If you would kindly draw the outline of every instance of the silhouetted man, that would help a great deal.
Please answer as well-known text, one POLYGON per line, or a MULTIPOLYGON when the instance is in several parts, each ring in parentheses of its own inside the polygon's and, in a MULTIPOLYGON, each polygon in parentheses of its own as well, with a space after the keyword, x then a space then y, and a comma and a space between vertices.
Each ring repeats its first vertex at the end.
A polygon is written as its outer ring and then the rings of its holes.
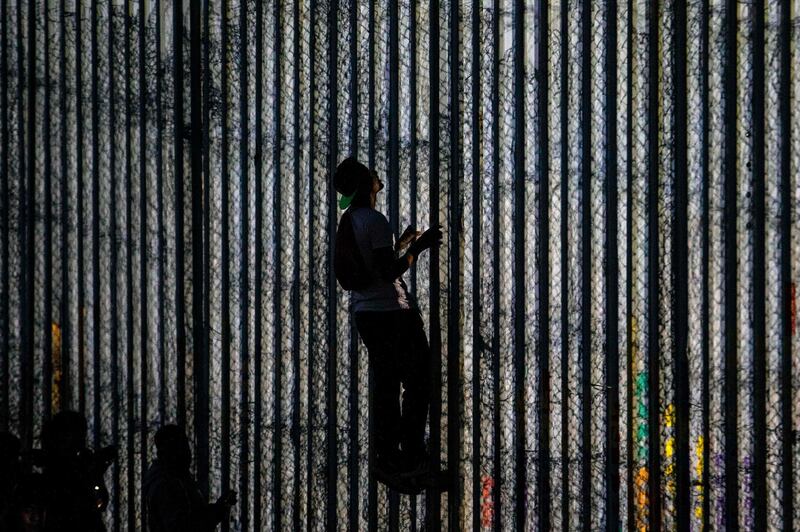
POLYGON ((79 412, 61 411, 44 424, 41 437, 43 448, 43 479, 49 489, 46 530, 64 532, 74 531, 87 532, 105 531, 102 515, 108 504, 108 492, 103 479, 105 471, 115 458, 115 448, 107 447, 95 453, 86 447, 87 422, 79 412))
POLYGON ((12 502, 12 495, 16 485, 22 475, 22 469, 20 459, 20 440, 14 435, 3 431, 0 435, 0 525, 9 522, 7 518, 11 508, 12 502))
POLYGON ((430 395, 429 384, 430 350, 417 304, 401 276, 415 263, 422 252, 441 243, 442 232, 436 228, 419 233, 409 226, 395 244, 393 232, 385 216, 375 209, 378 194, 383 188, 383 183, 375 172, 351 157, 339 164, 334 175, 334 188, 343 195, 338 205, 345 211, 340 220, 335 243, 335 271, 340 284, 351 294, 351 308, 359 334, 369 353, 369 363, 374 375, 373 414, 375 421, 374 445, 375 461, 372 473, 378 480, 401 492, 416 493, 423 487, 416 480, 430 472, 424 437, 430 395), (404 390, 400 398, 400 384, 404 390))
POLYGON ((208 504, 197 483, 190 474, 191 452, 188 440, 183 430, 175 425, 165 425, 156 432, 155 439, 157 457, 146 473, 143 483, 143 489, 146 500, 148 523, 150 532, 209 532, 215 530, 218 524, 228 517, 231 507, 237 502, 235 491, 224 495, 214 504, 208 504))

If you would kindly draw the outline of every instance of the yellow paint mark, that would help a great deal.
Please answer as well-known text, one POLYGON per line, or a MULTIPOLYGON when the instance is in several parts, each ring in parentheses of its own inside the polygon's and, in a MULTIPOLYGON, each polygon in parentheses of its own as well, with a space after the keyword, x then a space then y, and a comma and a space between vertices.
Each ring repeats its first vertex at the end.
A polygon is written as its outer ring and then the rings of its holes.
MULTIPOLYGON (((695 452, 697 457, 696 474, 699 480, 702 478, 704 463, 703 459, 704 445, 704 439, 702 435, 699 435, 697 439, 697 443, 695 452)), ((698 504, 695 508, 695 515, 697 519, 703 519, 703 506, 702 506, 704 498, 703 487, 700 482, 696 487, 698 504)))
POLYGON ((675 420, 675 409, 674 404, 669 404, 666 409, 665 416, 665 423, 666 427, 673 427, 675 420))
POLYGON ((634 482, 636 489, 636 500, 639 518, 640 520, 644 520, 647 513, 648 500, 647 487, 647 483, 649 475, 646 467, 641 467, 637 472, 634 482))
POLYGON ((675 438, 671 437, 666 440, 665 451, 665 453, 667 458, 671 458, 674 454, 675 450, 674 445, 674 439, 675 438))

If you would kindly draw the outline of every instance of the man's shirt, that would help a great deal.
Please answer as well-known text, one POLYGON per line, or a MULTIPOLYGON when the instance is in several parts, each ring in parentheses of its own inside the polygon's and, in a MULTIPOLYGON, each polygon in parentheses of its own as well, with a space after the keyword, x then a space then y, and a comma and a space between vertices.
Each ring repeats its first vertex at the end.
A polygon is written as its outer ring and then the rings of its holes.
POLYGON ((351 310, 355 312, 368 311, 387 311, 416 308, 416 304, 401 276, 391 282, 385 281, 382 277, 380 272, 375 268, 373 250, 384 248, 394 249, 394 236, 387 218, 381 213, 371 208, 351 208, 350 212, 356 243, 364 261, 365 268, 370 281, 367 287, 362 290, 351 290, 351 310))

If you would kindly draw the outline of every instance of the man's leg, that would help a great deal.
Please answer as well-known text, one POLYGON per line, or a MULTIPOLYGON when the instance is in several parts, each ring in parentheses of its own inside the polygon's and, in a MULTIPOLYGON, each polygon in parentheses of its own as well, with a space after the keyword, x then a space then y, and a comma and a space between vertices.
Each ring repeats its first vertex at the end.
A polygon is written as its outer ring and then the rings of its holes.
POLYGON ((402 429, 401 442, 403 451, 407 458, 413 461, 424 457, 425 453, 424 434, 430 400, 429 372, 430 358, 430 349, 422 320, 417 310, 405 311, 402 321, 402 328, 406 332, 400 337, 405 339, 401 344, 404 348, 399 355, 401 363, 401 377, 404 389, 403 396, 401 425, 402 429))
POLYGON ((382 467, 391 467, 397 463, 399 450, 400 408, 398 402, 400 378, 396 364, 396 312, 360 312, 355 315, 357 328, 369 354, 369 364, 373 373, 373 395, 370 399, 373 404, 373 414, 375 418, 375 430, 374 439, 376 458, 382 467))

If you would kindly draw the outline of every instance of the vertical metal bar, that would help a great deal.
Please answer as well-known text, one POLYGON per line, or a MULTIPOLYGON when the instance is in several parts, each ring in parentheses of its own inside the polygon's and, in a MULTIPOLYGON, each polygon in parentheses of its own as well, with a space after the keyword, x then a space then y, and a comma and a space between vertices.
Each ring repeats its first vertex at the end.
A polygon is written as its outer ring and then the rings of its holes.
MULTIPOLYGON (((3 229, 2 250, 1 248, 3 271, 0 289, 0 333, 2 337, 2 343, 0 347, 0 370, 2 377, 0 396, 0 430, 9 430, 9 420, 10 416, 9 407, 9 386, 10 378, 9 374, 10 344, 9 337, 10 333, 9 320, 10 291, 9 246, 10 235, 9 216, 10 199, 9 184, 9 159, 8 76, 4 75, 0 80, 0 117, 2 137, 2 157, 0 161, 0 174, 2 178, 2 209, 0 209, 0 223, 3 229)), ((8 9, 7 0, 1 0, 0 5, 0 68, 4 72, 8 72, 8 9)), ((63 42, 63 25, 62 27, 62 44, 63 42)))
MULTIPOLYGON (((61 266, 61 281, 60 322, 61 328, 60 383, 61 409, 71 409, 71 394, 69 377, 70 345, 72 331, 69 308, 69 252, 70 244, 69 237, 68 194, 70 178, 68 174, 67 137, 66 52, 66 0, 61 0, 59 6, 59 24, 60 28, 59 59, 60 68, 59 85, 60 152, 61 192, 61 224, 62 228, 60 256, 61 266)), ((5 113, 7 104, 2 107, 5 113)), ((8 150, 4 148, 4 154, 8 150)))
POLYGON ((525 342, 525 247, 525 112, 524 97, 525 93, 524 40, 524 0, 515 0, 514 7, 514 249, 514 373, 515 453, 515 508, 516 530, 520 531, 524 530, 527 510, 527 459, 525 449, 525 439, 526 431, 525 392, 524 388, 526 379, 525 354, 526 349, 525 342))
MULTIPOLYGON (((157 286, 156 293, 157 302, 156 307, 156 347, 158 359, 158 374, 156 378, 158 385, 158 418, 160 423, 166 423, 167 395, 167 363, 164 351, 164 297, 164 204, 163 135, 161 101, 162 70, 161 49, 161 0, 155 0, 156 24, 156 92, 155 96, 156 110, 155 120, 156 124, 156 227, 156 246, 157 250, 156 271, 157 286)), ((177 150, 173 162, 175 174, 183 176, 183 156, 179 159, 177 150)), ((183 206, 183 188, 175 188, 175 193, 182 212, 183 206)), ((176 20, 181 23, 178 32, 182 32, 184 21, 177 10, 172 16, 173 24, 176 20)), ((176 217, 175 222, 176 227, 183 226, 183 217, 176 217)), ((183 320, 174 322, 178 331, 183 330, 183 320)), ((182 119, 175 121, 175 131, 184 124, 182 119)), ((183 252, 183 247, 175 245, 175 255, 183 252)), ((172 57, 180 59, 180 51, 175 50, 172 57)), ((183 80, 179 85, 176 78, 175 91, 183 86, 183 80)), ((182 264, 176 259, 174 264, 177 270, 182 264)), ((173 32, 174 38, 178 37, 179 33, 173 32)), ((175 101, 176 112, 179 103, 175 101)), ((183 109, 183 100, 179 105, 183 109)))
MULTIPOLYGON (((301 506, 300 473, 301 458, 301 425, 300 410, 301 406, 300 377, 301 366, 300 355, 301 330, 300 321, 300 238, 295 238, 293 244, 293 277, 291 298, 293 331, 292 346, 293 387, 292 398, 292 445, 294 454, 293 467, 294 472, 292 521, 292 530, 301 530, 300 510, 301 506)), ((301 102, 300 69, 300 61, 293 61, 293 125, 293 165, 294 179, 293 202, 295 206, 293 223, 294 235, 300 235, 300 155, 300 106, 301 102)), ((293 46, 294 54, 300 56, 300 13, 299 2, 293 2, 293 46)))
MULTIPOLYGON (((410 76, 409 83, 409 89, 410 99, 408 103, 409 107, 409 119, 411 135, 409 149, 410 198, 414 199, 410 203, 410 214, 412 227, 417 228, 418 157, 417 120, 417 91, 418 87, 417 80, 417 2, 409 2, 410 13, 409 42, 410 55, 408 59, 410 76)), ((410 272, 410 291, 416 295, 417 281, 417 271, 414 267, 410 272)), ((412 498, 412 505, 416 505, 416 498, 412 498)))
MULTIPOLYGON (((139 76, 138 88, 139 94, 139 140, 140 216, 140 276, 139 280, 140 300, 140 343, 141 355, 140 380, 141 384, 140 395, 140 417, 139 422, 140 436, 141 476, 145 476, 147 465, 147 430, 149 414, 148 409, 148 379, 147 362, 150 356, 148 348, 149 333, 148 322, 149 306, 147 278, 147 187, 147 115, 146 110, 147 96, 146 73, 146 0, 141 0, 139 6, 139 35, 138 44, 139 76)), ((142 523, 146 522, 144 493, 142 489, 141 494, 141 515, 142 523)))
MULTIPOLYGON (((568 332, 569 316, 568 312, 569 306, 568 296, 569 292, 569 266, 568 255, 569 249, 568 226, 569 199, 568 144, 569 139, 568 122, 568 97, 569 81, 568 74, 569 44, 567 38, 562 38, 560 52, 560 74, 562 81, 560 104, 560 121, 561 127, 560 146, 561 188, 560 192, 561 202, 561 225, 560 229, 561 255, 561 386, 562 393, 561 428, 561 475, 563 486, 561 495, 562 521, 562 530, 566 532, 569 526, 569 506, 570 494, 566 484, 569 477, 569 410, 568 405, 569 383, 569 336, 568 332)), ((562 36, 568 35, 568 5, 566 0, 562 0, 560 14, 562 36)))
MULTIPOLYGON (((309 532, 314 529, 314 510, 316 506, 313 499, 313 483, 309 480, 314 478, 314 470, 313 466, 314 456, 313 448, 316 410, 315 406, 316 392, 314 369, 316 361, 315 350, 315 341, 316 325, 315 320, 310 319, 308 326, 308 358, 306 366, 308 370, 307 403, 308 407, 307 420, 307 469, 306 502, 307 514, 306 527, 309 532)), ((308 29, 309 33, 309 54, 310 58, 309 77, 309 151, 308 186, 309 194, 309 214, 308 221, 309 235, 314 235, 316 229, 314 221, 315 211, 314 168, 317 146, 315 141, 316 125, 314 120, 317 102, 315 87, 316 79, 315 73, 316 61, 316 34, 315 29, 317 1, 311 0, 309 8, 310 18, 308 29)), ((308 290, 308 301, 309 317, 313 316, 316 300, 313 288, 308 290)), ((313 248, 309 252, 309 278, 311 283, 314 276, 314 256, 313 248)))
MULTIPOLYGON (((84 172, 83 155, 83 92, 76 92, 76 156, 77 166, 76 170, 77 188, 77 224, 76 231, 77 235, 78 309, 78 338, 77 383, 78 396, 77 407, 79 412, 85 413, 85 385, 84 381, 85 361, 85 314, 84 259, 84 185, 83 176, 84 172)), ((76 5, 75 30, 76 34, 75 40, 76 74, 76 87, 83 87, 82 71, 83 67, 82 32, 83 6, 81 0, 77 0, 76 5)))
POLYGON ((730 529, 736 529, 738 525, 738 494, 739 490, 738 457, 738 435, 737 431, 738 415, 737 393, 738 389, 737 344, 737 232, 736 228, 737 210, 737 147, 736 143, 737 97, 737 1, 727 0, 726 5, 725 47, 726 51, 724 82, 725 89, 724 108, 725 137, 724 160, 724 210, 723 219, 725 272, 724 277, 725 301, 724 307, 725 345, 724 395, 725 427, 725 524, 730 529))
MULTIPOLYGON (((155 380, 158 384, 158 414, 160 423, 166 423, 166 393, 167 388, 164 328, 164 303, 165 297, 164 256, 165 252, 163 210, 163 135, 162 90, 163 64, 161 55, 162 43, 161 35, 162 31, 161 21, 162 15, 162 7, 161 0, 155 0, 155 11, 156 15, 155 30, 156 36, 155 40, 156 82, 155 94, 156 152, 156 195, 157 257, 156 272, 157 286, 156 291, 157 305, 156 336, 158 368, 158 374, 155 380)), ((179 199, 178 203, 182 203, 182 189, 176 189, 175 193, 179 199)), ((173 20, 180 19, 180 14, 173 12, 173 20)), ((181 329, 183 322, 176 321, 176 328, 181 329)), ((180 166, 176 160, 173 167, 180 166)))
MULTIPOLYGON (((432 471, 440 468, 441 441, 441 364, 440 301, 439 249, 435 246, 430 249, 430 314, 431 382, 430 428, 429 435, 432 471)), ((439 51, 440 39, 439 0, 432 0, 430 6, 430 96, 430 129, 429 133, 430 155, 430 184, 429 227, 439 226, 439 174, 440 170, 439 151, 439 110, 440 56, 439 51)), ((441 500, 438 494, 426 493, 426 530, 437 531, 441 526, 440 504, 441 500)))
POLYGON ((675 71, 674 104, 674 150, 675 191, 673 241, 674 296, 673 305, 675 406, 676 404, 675 515, 678 531, 688 531, 690 526, 690 460, 689 427, 690 417, 688 343, 689 316, 688 283, 688 203, 687 114, 687 50, 686 33, 687 29, 686 6, 685 2, 675 2, 675 14, 674 47, 672 51, 675 71))
MULTIPOLYGON (((352 317, 349 326, 350 339, 348 355, 350 364, 349 401, 349 424, 348 437, 349 445, 348 468, 349 475, 348 498, 348 530, 355 530, 359 529, 360 505, 360 495, 359 491, 360 469, 358 435, 360 422, 359 409, 359 337, 352 317)), ((358 22, 357 18, 358 8, 358 0, 351 0, 350 11, 350 53, 351 75, 349 91, 351 100, 350 149, 351 155, 358 158, 359 154, 358 85, 358 22)))
POLYGON ((44 108, 42 136, 42 144, 44 159, 44 184, 43 188, 44 218, 44 313, 44 356, 42 377, 43 383, 43 410, 44 420, 49 419, 52 407, 53 367, 52 330, 53 319, 52 304, 53 285, 52 280, 52 196, 52 175, 51 142, 50 138, 51 130, 50 120, 51 116, 50 75, 50 28, 49 5, 46 1, 43 5, 43 15, 44 73, 46 81, 44 85, 44 108))
POLYGON ((582 63, 581 76, 581 235, 582 242, 581 263, 581 343, 580 349, 581 371, 582 436, 581 451, 581 520, 583 530, 589 530, 591 523, 591 406, 591 285, 591 160, 591 0, 583 0, 581 11, 581 59, 582 63))
POLYGON ((99 140, 98 130, 99 126, 98 110, 99 106, 98 81, 99 48, 97 32, 98 18, 98 7, 97 2, 91 2, 91 74, 92 78, 91 83, 92 104, 91 109, 92 137, 92 191, 91 195, 92 209, 92 312, 93 317, 92 332, 93 351, 92 355, 93 361, 92 375, 93 383, 93 421, 91 425, 93 429, 93 441, 96 448, 100 446, 101 440, 101 415, 100 411, 101 397, 101 382, 100 375, 101 347, 100 292, 101 288, 100 273, 100 245, 99 241, 100 225, 99 194, 100 179, 99 140))
POLYGON ((538 240, 538 261, 537 300, 539 311, 539 330, 536 349, 539 388, 537 415, 539 426, 538 440, 537 499, 536 509, 538 527, 542 530, 550 530, 550 473, 551 469, 550 434, 550 372, 549 359, 550 337, 550 298, 549 289, 550 285, 549 252, 550 238, 549 215, 549 193, 550 187, 549 150, 549 11, 547 1, 538 0, 536 5, 537 35, 537 77, 538 153, 537 170, 539 187, 538 208, 539 231, 538 240))
POLYGON ((500 236, 500 185, 499 181, 500 165, 500 130, 499 67, 501 55, 500 44, 500 31, 501 17, 499 0, 494 0, 492 8, 492 84, 491 105, 492 127, 491 135, 492 149, 492 182, 493 196, 492 201, 493 265, 492 338, 493 426, 492 442, 493 456, 493 476, 494 482, 492 495, 493 509, 493 526, 495 531, 502 531, 502 506, 501 493, 502 483, 501 449, 500 396, 500 250, 499 242, 500 236))
POLYGON ((633 204, 632 200, 633 180, 633 150, 632 146, 633 134, 632 118, 633 114, 633 47, 634 43, 633 22, 633 0, 627 0, 627 39, 626 72, 627 80, 626 93, 627 97, 625 114, 628 118, 626 128, 626 167, 628 199, 626 207, 627 236, 626 245, 627 250, 626 267, 626 362, 627 374, 626 378, 627 388, 626 392, 627 402, 626 443, 627 469, 626 482, 628 487, 627 492, 626 509, 627 531, 634 532, 634 508, 633 425, 633 402, 634 390, 633 355, 634 351, 633 340, 633 329, 634 325, 633 314, 633 262, 634 258, 633 249, 633 204))
MULTIPOLYGON (((481 528, 481 481, 482 473, 481 438, 482 434, 480 397, 481 385, 481 361, 485 351, 484 343, 481 333, 481 233, 482 214, 481 187, 481 121, 480 110, 482 95, 481 88, 480 9, 474 3, 471 10, 471 35, 472 63, 471 67, 472 117, 471 125, 472 133, 472 226, 473 230, 472 241, 473 273, 471 284, 474 304, 472 326, 473 359, 472 386, 473 409, 472 416, 473 437, 472 446, 473 467, 472 496, 472 530, 476 532, 481 528)), ((412 102, 416 93, 412 90, 412 102)), ((411 127, 416 127, 414 119, 411 127)), ((413 46, 411 56, 415 55, 413 46)))
MULTIPOLYGON (((247 3, 241 3, 239 7, 239 35, 240 39, 239 59, 240 89, 239 93, 240 137, 239 145, 240 149, 239 163, 240 167, 240 244, 241 254, 239 274, 239 316, 241 369, 240 370, 240 435, 239 488, 240 499, 239 520, 243 530, 249 530, 249 461, 250 457, 249 436, 250 424, 249 373, 250 369, 249 342, 249 236, 250 219, 249 210, 249 122, 248 47, 249 43, 247 21, 247 3)), ((275 392, 279 394, 279 387, 275 392)))
POLYGON ((782 502, 784 527, 790 528, 793 521, 793 489, 794 475, 793 466, 792 411, 792 361, 791 340, 792 334, 791 311, 792 304, 791 291, 791 214, 789 196, 791 189, 790 159, 791 155, 791 136, 790 111, 791 87, 790 22, 791 9, 789 0, 784 0, 781 5, 779 36, 780 48, 780 86, 779 93, 780 119, 780 189, 783 200, 781 205, 780 228, 781 268, 780 292, 782 313, 781 334, 781 403, 783 476, 782 481, 782 502))
MULTIPOLYGON (((263 110, 263 4, 259 1, 256 5, 255 51, 255 154, 254 158, 256 185, 255 200, 254 345, 255 366, 254 371, 254 455, 253 528, 259 531, 262 527, 261 520, 262 507, 261 498, 262 428, 262 316, 263 246, 262 242, 263 228, 263 126, 262 114, 263 110)), ((282 361, 282 334, 279 329, 275 337, 275 371, 273 385, 275 400, 273 424, 274 430, 274 465, 272 481, 274 519, 273 528, 279 529, 281 525, 282 507, 282 485, 281 481, 282 459, 282 361)), ((280 205, 281 177, 281 94, 282 22, 281 18, 282 6, 280 1, 274 3, 275 15, 275 113, 276 141, 274 146, 275 196, 275 206, 280 205)), ((278 236, 281 232, 282 218, 275 215, 276 263, 274 277, 275 281, 273 315, 277 318, 276 323, 281 324, 279 297, 282 293, 282 265, 278 236)), ((280 212, 274 207, 273 212, 280 212)))
POLYGON ((136 528, 135 496, 135 476, 133 472, 134 456, 134 430, 135 426, 134 409, 134 365, 133 344, 134 340, 133 317, 133 256, 132 211, 133 205, 132 188, 131 126, 132 118, 131 93, 131 24, 132 20, 130 0, 124 0, 124 34, 125 104, 125 198, 126 224, 125 243, 126 265, 125 277, 126 321, 126 402, 126 462, 128 466, 127 485, 128 500, 127 511, 129 531, 136 528))
POLYGON ((617 0, 611 0, 606 5, 606 59, 605 128, 607 181, 605 194, 606 208, 606 240, 605 244, 607 252, 606 279, 606 332, 607 336, 606 401, 608 410, 606 421, 606 526, 607 530, 619 530, 621 526, 619 492, 620 487, 619 428, 619 354, 618 321, 619 293, 618 276, 619 272, 617 228, 618 214, 617 120, 617 0))
POLYGON ((192 191, 192 328, 192 364, 194 368, 194 419, 195 447, 197 451, 197 479, 201 492, 208 494, 209 435, 209 385, 210 305, 211 277, 209 273, 211 248, 210 240, 211 196, 209 182, 209 103, 211 88, 211 70, 209 66, 209 2, 203 5, 203 30, 200 25, 200 7, 197 2, 189 2, 191 48, 190 52, 191 70, 191 99, 192 133, 191 153, 192 191), (201 43, 201 34, 206 36, 205 42, 201 43), (203 123, 202 133, 198 126, 203 123))
POLYGON ((659 37, 659 8, 657 0, 651 0, 648 6, 648 65, 649 69, 648 80, 648 190, 647 195, 648 207, 648 305, 648 392, 648 482, 649 524, 653 532, 659 532, 661 525, 661 477, 659 409, 660 403, 660 358, 659 331, 660 327, 659 314, 659 267, 660 257, 658 215, 659 157, 659 99, 659 68, 660 62, 658 45, 659 37))
MULTIPOLYGON (((173 92, 174 110, 173 119, 174 129, 173 148, 174 152, 175 228, 175 281, 176 367, 176 396, 177 422, 180 427, 186 425, 186 349, 185 284, 184 193, 185 189, 184 160, 184 77, 183 54, 184 31, 183 0, 173 0, 173 92)), ((190 148, 191 157, 201 145, 199 109, 196 121, 193 115, 189 121, 192 144, 190 148), (197 148, 194 147, 195 135, 198 143, 197 148)), ((190 59, 191 107, 196 99, 199 105, 201 92, 199 71, 197 75, 197 87, 194 86, 194 50, 190 49, 190 59)), ((192 246, 192 257, 199 256, 201 248, 198 241, 198 247, 192 246)), ((190 2, 190 27, 195 25, 191 14, 196 10, 190 2)), ((192 207, 192 238, 195 234, 194 219, 196 214, 192 207)), ((199 350, 202 341, 193 341, 193 351, 199 350)), ((196 305, 202 305, 193 301, 192 312, 194 317, 196 305)), ((202 321, 192 326, 202 330, 202 321)), ((197 205, 198 215, 202 216, 201 205, 197 205)), ((198 278, 197 287, 202 289, 202 281, 198 278)), ((199 63, 199 44, 198 42, 197 58, 199 63)), ((194 198, 194 186, 192 186, 192 201, 194 198)), ((196 232, 202 231, 199 224, 196 232)), ((190 28, 190 47, 192 35, 190 28)), ((193 291, 196 286, 193 280, 193 291)))
MULTIPOLYGON (((417 81, 416 77, 417 69, 417 2, 409 2, 410 15, 409 42, 410 55, 408 59, 410 76, 409 83, 409 90, 410 98, 408 103, 409 107, 410 138, 409 155, 409 179, 410 215, 412 227, 417 228, 417 182, 418 178, 417 141, 417 81)), ((412 532, 416 532, 417 522, 417 497, 410 497, 410 519, 412 532)), ((409 273, 411 294, 417 295, 417 268, 412 268, 409 273)))
MULTIPOLYGON (((375 162, 375 71, 375 2, 368 1, 368 25, 369 29, 368 38, 368 150, 368 167, 374 170, 375 162)), ((368 435, 369 440, 368 463, 368 530, 373 531, 377 530, 377 485, 372 472, 375 464, 374 441, 375 425, 372 401, 374 384, 374 380, 371 365, 369 365, 368 374, 368 395, 369 399, 368 414, 368 435)))
MULTIPOLYGON (((337 286, 334 271, 334 247, 331 241, 328 247, 327 270, 328 307, 327 326, 328 342, 327 373, 327 391, 327 503, 326 528, 330 530, 337 528, 338 484, 338 458, 337 411, 338 407, 337 386, 338 353, 337 330, 337 286)), ((338 11, 338 0, 331 0, 328 10, 328 83, 329 87, 328 126, 329 158, 328 163, 329 175, 333 175, 337 166, 338 150, 338 11)), ((328 206, 327 227, 327 235, 335 236, 337 223, 336 192, 332 186, 328 186, 327 202, 328 206)))
MULTIPOLYGON (((22 11, 22 2, 18 0, 15 11, 17 26, 16 39, 17 61, 17 85, 16 89, 17 105, 17 128, 18 178, 19 182, 17 223, 18 235, 18 248, 20 256, 20 281, 17 287, 19 293, 20 309, 20 363, 20 406, 17 415, 20 420, 31 418, 27 414, 31 402, 28 397, 29 366, 31 362, 28 355, 27 336, 27 321, 26 297, 27 279, 26 274, 28 269, 26 253, 27 249, 25 234, 27 226, 26 163, 25 138, 25 127, 26 119, 23 106, 24 102, 23 94, 25 67, 23 50, 22 11)), ((25 424, 20 424, 20 428, 24 429, 26 433, 20 434, 23 446, 31 442, 30 428, 25 424)))
MULTIPOLYGON (((24 191, 24 229, 23 291, 21 354, 21 382, 22 394, 20 412, 20 435, 23 448, 30 448, 33 438, 32 430, 33 424, 25 420, 32 420, 34 411, 33 382, 35 342, 34 320, 35 316, 35 276, 36 250, 35 246, 36 152, 36 9, 35 2, 29 2, 28 6, 27 49, 27 111, 26 128, 20 128, 20 136, 27 133, 27 162, 20 171, 20 178, 26 180, 24 191)), ((18 24, 21 30, 18 34, 20 61, 22 55, 21 4, 18 10, 18 24)), ((24 151, 24 143, 20 143, 20 153, 24 151)), ((20 78, 24 70, 20 69, 20 78)), ((20 111, 20 121, 23 115, 20 111)))
MULTIPOLYGON (((220 47, 221 65, 220 69, 221 139, 221 260, 220 265, 221 287, 221 302, 220 306, 221 326, 221 384, 220 391, 221 413, 221 460, 220 466, 221 488, 223 493, 229 489, 231 468, 230 460, 231 444, 230 395, 230 355, 231 330, 230 315, 230 265, 229 216, 229 183, 231 176, 229 165, 229 128, 228 123, 229 111, 229 84, 228 77, 229 69, 228 56, 230 44, 228 33, 229 0, 222 0, 220 9, 221 17, 221 34, 220 47)), ((229 522, 222 522, 221 531, 228 532, 229 522)))
MULTIPOLYGON (((389 222, 393 232, 399 235, 399 112, 398 108, 399 98, 399 75, 398 4, 397 0, 389 0, 387 6, 389 25, 389 34, 388 55, 389 59, 388 78, 389 89, 388 94, 388 170, 389 222)), ((389 489, 388 494, 388 531, 393 532, 399 530, 399 495, 395 490, 389 489)))
MULTIPOLYGON (((116 62, 113 55, 116 50, 114 0, 108 0, 108 49, 109 73, 109 135, 110 153, 109 166, 111 227, 110 250, 110 312, 111 316, 110 339, 111 405, 111 443, 115 448, 119 448, 120 436, 119 366, 118 309, 118 284, 116 278, 118 267, 118 249, 117 186, 118 182, 117 165, 117 136, 116 62)), ((112 473, 113 511, 113 531, 118 532, 120 528, 121 492, 120 480, 121 466, 119 460, 115 460, 112 473)), ((66 188, 62 188, 61 194, 66 194, 66 188)), ((62 128, 67 125, 62 121, 62 128)), ((66 224, 62 229, 66 231, 66 224)))
POLYGON ((450 96, 450 165, 448 224, 449 246, 447 359, 447 371, 448 375, 447 390, 448 409, 447 414, 448 433, 447 438, 448 467, 451 476, 450 487, 448 494, 448 513, 449 529, 453 530, 461 528, 461 507, 462 491, 461 468, 462 395, 461 374, 461 341, 460 250, 462 219, 461 181, 463 170, 462 166, 460 84, 460 52, 459 29, 460 19, 459 2, 450 2, 449 52, 450 96))
POLYGON ((765 92, 764 52, 765 8, 763 0, 755 0, 753 28, 753 77, 752 96, 753 146, 752 172, 753 188, 754 239, 753 256, 753 334, 754 342, 753 365, 753 434, 754 438, 752 481, 753 482, 754 528, 762 530, 767 529, 766 440, 766 325, 765 231, 765 129, 764 118, 765 92))
MULTIPOLYGON (((254 406, 253 425, 254 437, 253 529, 262 530, 262 481, 261 477, 262 463, 262 322, 262 272, 263 246, 262 241, 263 225, 262 221, 263 211, 263 124, 262 120, 263 88, 263 63, 263 4, 259 1, 256 5, 255 40, 255 132, 254 145, 255 199, 254 302, 254 406)), ((276 336, 276 363, 274 387, 275 392, 274 453, 276 465, 272 485, 274 496, 275 528, 280 528, 281 504, 280 460, 282 455, 281 404, 282 365, 280 343, 282 336, 279 332, 276 336)), ((280 163, 281 133, 280 96, 281 92, 280 63, 282 52, 281 2, 275 1, 276 74, 275 78, 277 139, 275 145, 275 184, 281 184, 280 163)), ((275 273, 276 287, 275 294, 282 294, 281 260, 277 260, 275 273)), ((282 217, 276 216, 276 233, 280 233, 279 223, 282 217)), ((276 306, 274 316, 280 317, 280 307, 276 306)), ((279 195, 280 186, 276 186, 276 195, 279 195)))
POLYGON ((702 299, 701 303, 702 329, 701 347, 702 367, 702 435, 704 444, 702 454, 702 477, 701 482, 704 487, 702 505, 702 530, 709 530, 710 499, 709 495, 710 425, 709 406, 710 402, 709 373, 710 368, 709 297, 709 180, 708 176, 709 150, 708 142, 709 138, 708 119, 709 115, 708 102, 709 68, 708 52, 709 46, 709 9, 708 0, 703 0, 701 6, 701 51, 700 55, 701 69, 701 121, 703 125, 701 133, 701 167, 703 188, 702 193, 701 219, 702 241, 701 259, 702 279, 702 299))
POLYGON ((389 220, 392 230, 399 235, 399 87, 399 41, 398 0, 388 0, 389 40, 388 50, 389 62, 388 127, 388 148, 389 220))
POLYGON ((209 476, 209 452, 210 316, 210 185, 210 103, 211 81, 210 58, 210 2, 204 2, 202 28, 199 2, 190 2, 191 32, 191 107, 192 127, 191 148, 193 283, 192 300, 194 357, 193 364, 195 375, 194 385, 195 395, 195 437, 197 453, 196 463, 198 484, 202 493, 208 494, 209 476), (199 129, 202 122, 202 143, 199 129), (201 36, 205 34, 205 40, 201 42, 201 36), (202 257, 199 251, 202 247, 202 257))

